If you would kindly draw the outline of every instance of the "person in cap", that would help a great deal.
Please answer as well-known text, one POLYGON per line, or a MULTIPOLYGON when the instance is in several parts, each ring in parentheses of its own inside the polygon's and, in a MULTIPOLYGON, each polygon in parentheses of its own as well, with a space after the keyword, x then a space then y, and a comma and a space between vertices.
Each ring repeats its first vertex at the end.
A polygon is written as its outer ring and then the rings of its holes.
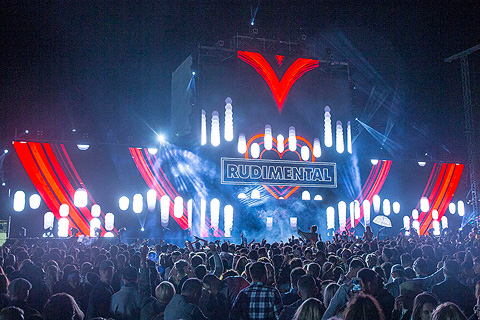
POLYGON ((138 272, 136 268, 131 266, 128 266, 124 268, 122 276, 123 286, 120 290, 113 295, 111 301, 111 312, 115 319, 139 319, 140 315, 142 300, 141 296, 138 290, 138 272))
POLYGON ((111 286, 111 282, 113 277, 114 269, 114 265, 112 261, 108 260, 105 260, 100 263, 99 268, 99 279, 94 286, 90 294, 89 299, 88 307, 86 315, 86 320, 89 320, 98 317, 108 318, 111 317, 110 307, 111 303, 111 299, 114 292, 111 286))
POLYGON ((184 282, 181 290, 181 294, 175 294, 165 309, 164 320, 175 320, 179 319, 190 320, 207 320, 200 308, 199 303, 202 293, 202 283, 199 279, 191 278, 184 282))
POLYGON ((29 296, 29 292, 32 288, 31 283, 27 280, 23 278, 17 278, 10 282, 8 289, 8 294, 10 301, 8 306, 20 308, 24 311, 24 319, 41 319, 40 313, 36 310, 27 306, 26 302, 29 296))
POLYGON ((393 280, 392 282, 388 283, 385 285, 385 289, 395 298, 397 298, 400 294, 400 286, 404 281, 405 283, 405 271, 403 267, 399 264, 396 264, 392 267, 391 272, 391 276, 393 280))

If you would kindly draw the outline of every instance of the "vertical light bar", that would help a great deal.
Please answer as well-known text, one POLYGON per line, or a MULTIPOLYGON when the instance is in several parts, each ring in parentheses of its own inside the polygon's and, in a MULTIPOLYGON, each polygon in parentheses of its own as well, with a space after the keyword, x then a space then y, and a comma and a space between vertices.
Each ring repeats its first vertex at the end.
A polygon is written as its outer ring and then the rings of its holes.
POLYGON ((272 132, 271 126, 267 124, 266 126, 265 124, 265 129, 264 144, 264 148, 267 150, 271 150, 273 145, 272 132))
POLYGON ((266 228, 268 231, 272 230, 273 226, 273 217, 267 217, 266 220, 266 228))
POLYGON ((66 218, 60 218, 58 222, 58 231, 57 233, 58 237, 68 237, 69 235, 69 220, 66 218))
POLYGON ((129 198, 125 196, 123 196, 119 198, 119 206, 120 210, 125 211, 128 209, 129 205, 129 198))
POLYGON ((440 224, 438 220, 433 220, 432 222, 432 226, 434 230, 433 231, 433 235, 437 235, 436 236, 440 235, 440 224))
POLYGON ((108 231, 112 231, 114 228, 114 214, 110 212, 106 214, 105 215, 105 229, 108 231))
POLYGON ((91 209, 91 213, 93 217, 100 217, 101 213, 101 207, 97 204, 93 204, 95 205, 92 205, 91 209))
POLYGON ((296 151, 297 147, 296 135, 295 128, 296 127, 291 126, 289 129, 289 150, 292 151, 296 151))
POLYGON ((451 214, 455 214, 456 210, 456 206, 455 203, 451 202, 453 203, 450 203, 448 207, 449 211, 451 214))
POLYGON ((182 218, 183 214, 183 198, 179 196, 177 196, 174 200, 174 216, 177 218, 182 218))
POLYGON ((292 230, 296 230, 297 228, 297 217, 290 217, 290 226, 292 230))
POLYGON ((416 229, 417 233, 419 233, 420 225, 419 221, 418 220, 414 220, 412 223, 412 228, 416 229))
POLYGON ((389 216, 391 212, 391 210, 390 201, 388 199, 384 199, 383 202, 383 213, 385 216, 389 216))
POLYGON ((226 105, 225 106, 225 128, 224 137, 226 141, 232 141, 233 139, 233 114, 232 99, 228 96, 225 101, 226 105))
MULTIPOLYGON (((360 202, 357 200, 354 201, 355 218, 356 220, 360 219, 361 210, 360 209, 360 202)), ((362 204, 364 212, 365 211, 367 210, 370 211, 370 203, 368 200, 364 200, 362 204)))
POLYGON ((212 112, 211 125, 211 142, 212 146, 219 146, 220 142, 220 131, 219 114, 217 111, 213 111, 215 112, 212 112))
POLYGON ((211 224, 213 228, 218 228, 219 222, 220 202, 218 199, 215 198, 211 200, 210 204, 211 224))
POLYGON ((394 202, 392 205, 393 212, 396 214, 398 214, 400 211, 400 206, 399 202, 394 202))
POLYGON ((340 201, 338 204, 338 209, 339 221, 340 231, 344 231, 345 230, 346 222, 346 204, 344 201, 340 201))
POLYGON ((134 213, 140 214, 143 210, 143 196, 140 194, 135 194, 133 197, 133 201, 132 205, 134 213))
POLYGON ((327 229, 334 229, 335 227, 335 211, 334 207, 330 206, 326 208, 327 218, 327 229))
POLYGON ((464 203, 461 199, 459 202, 458 200, 457 207, 458 215, 462 217, 465 215, 465 208, 464 203))
POLYGON ((191 199, 187 201, 187 205, 188 219, 188 227, 191 231, 192 230, 192 226, 193 212, 193 200, 191 199))
POLYGON ((156 190, 152 189, 149 189, 147 192, 147 205, 148 211, 152 212, 155 210, 156 202, 156 197, 157 195, 156 190))
POLYGON ((200 228, 202 235, 205 231, 206 219, 206 200, 202 198, 201 200, 200 213, 200 228))
POLYGON ((206 144, 207 142, 207 127, 206 114, 205 110, 202 110, 201 121, 201 144, 202 146, 206 144))
POLYGON ((412 212, 412 219, 417 220, 419 217, 419 213, 417 209, 413 209, 412 212))
POLYGON ((420 201, 420 208, 422 212, 428 212, 429 210, 429 201, 427 197, 422 197, 420 201))
POLYGON ((349 203, 350 217, 351 228, 355 228, 355 205, 353 201, 349 203))
POLYGON ((230 205, 226 205, 224 208, 224 223, 225 233, 225 237, 230 237, 231 235, 231 231, 233 227, 233 207, 230 205))
POLYGON ((94 237, 96 236, 95 232, 96 234, 95 230, 100 228, 101 226, 101 221, 97 218, 93 218, 90 222, 90 237, 94 237))
POLYGON ((44 215, 44 228, 45 230, 51 228, 53 228, 54 224, 54 214, 51 212, 46 212, 44 215))
POLYGON ((329 148, 330 146, 331 148, 333 144, 332 131, 332 127, 331 116, 330 112, 331 110, 327 105, 324 109, 324 132, 325 146, 329 148))
POLYGON ((438 220, 439 214, 438 215, 438 210, 434 209, 433 211, 432 209, 432 219, 437 220, 438 220))
POLYGON ((75 191, 74 198, 74 205, 77 207, 85 207, 87 204, 88 199, 88 195, 85 189, 81 188, 79 188, 75 191))
POLYGON ((313 155, 316 157, 314 158, 319 158, 321 155, 321 151, 320 140, 317 138, 315 138, 314 140, 313 151, 313 155))
POLYGON ((353 150, 352 143, 351 126, 351 122, 349 120, 347 123, 347 149, 348 153, 352 154, 353 150))
POLYGON ((369 226, 370 224, 370 220, 371 212, 369 202, 368 203, 368 210, 366 210, 366 205, 365 207, 366 202, 364 200, 363 206, 364 204, 364 222, 366 226, 369 226))
MULTIPOLYGON (((59 215, 62 217, 67 217, 69 214, 69 209, 70 209, 68 205, 69 204, 62 204, 61 206, 60 204, 59 211, 59 215)), ((93 217, 93 213, 92 211, 92 215, 93 217)))
POLYGON ((279 134, 277 137, 277 150, 279 153, 283 153, 284 151, 284 139, 283 135, 279 134))
POLYGON ((243 154, 247 151, 246 142, 245 134, 241 133, 242 134, 239 134, 238 142, 238 146, 237 148, 239 153, 243 154))
POLYGON ((302 160, 307 161, 309 160, 310 156, 310 150, 308 146, 302 146, 301 149, 301 156, 302 160))
POLYGON ((448 227, 448 220, 447 216, 443 216, 441 219, 442 227, 442 229, 447 229, 448 227))
POLYGON ((41 198, 38 194, 34 194, 29 197, 29 204, 31 209, 38 209, 40 206, 41 202, 41 198))
POLYGON ((379 213, 380 212, 381 200, 379 196, 378 195, 374 195, 372 201, 373 199, 373 206, 375 213, 379 213))
POLYGON ((165 195, 160 198, 161 219, 161 223, 163 227, 169 226, 168 225, 169 221, 170 209, 170 198, 166 195, 165 195))
POLYGON ((250 153, 251 151, 251 156, 256 159, 259 158, 260 154, 260 147, 258 143, 252 143, 250 153))
POLYGON ((408 231, 410 230, 410 217, 408 216, 404 216, 403 218, 403 222, 404 228, 407 232, 408 231))
POLYGON ((337 121, 336 124, 336 152, 342 154, 344 151, 344 147, 343 130, 343 126, 341 121, 337 121))

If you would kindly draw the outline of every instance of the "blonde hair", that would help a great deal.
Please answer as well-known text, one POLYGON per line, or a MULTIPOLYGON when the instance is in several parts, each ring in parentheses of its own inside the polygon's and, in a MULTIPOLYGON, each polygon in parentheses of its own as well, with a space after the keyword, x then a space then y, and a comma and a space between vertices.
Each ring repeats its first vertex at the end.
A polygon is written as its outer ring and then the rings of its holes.
POLYGON ((446 303, 441 304, 433 311, 431 320, 464 320, 468 319, 466 317, 456 304, 450 302, 446 302, 446 303))
POLYGON ((171 300, 176 292, 174 287, 173 284, 167 281, 163 281, 157 286, 155 290, 155 294, 157 298, 160 303, 168 304, 171 300))
POLYGON ((312 320, 321 319, 325 312, 325 308, 320 300, 313 298, 309 298, 301 304, 301 305, 297 310, 292 320, 312 320))
POLYGON ((323 302, 325 307, 328 308, 330 302, 340 286, 336 283, 329 283, 325 289, 324 291, 323 302))

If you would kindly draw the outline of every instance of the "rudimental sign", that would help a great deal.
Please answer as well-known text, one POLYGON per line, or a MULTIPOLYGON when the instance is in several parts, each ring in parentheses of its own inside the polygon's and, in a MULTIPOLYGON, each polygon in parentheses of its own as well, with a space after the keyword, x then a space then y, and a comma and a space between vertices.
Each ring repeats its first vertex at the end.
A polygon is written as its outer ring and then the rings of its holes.
POLYGON ((244 185, 265 185, 288 186, 314 187, 337 188, 336 163, 320 162, 287 161, 281 160, 273 160, 257 159, 259 160, 228 158, 222 157, 221 162, 221 184, 244 185))

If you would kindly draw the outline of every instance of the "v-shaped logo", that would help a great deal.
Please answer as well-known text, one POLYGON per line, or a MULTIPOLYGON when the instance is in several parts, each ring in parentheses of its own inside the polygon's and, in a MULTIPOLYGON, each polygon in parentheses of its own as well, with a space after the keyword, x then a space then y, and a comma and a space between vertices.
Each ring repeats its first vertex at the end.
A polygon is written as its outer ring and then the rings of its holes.
POLYGON ((307 72, 316 68, 320 65, 318 60, 300 58, 296 59, 284 74, 281 80, 279 80, 277 75, 271 66, 261 54, 252 52, 238 51, 237 54, 239 58, 254 68, 263 78, 267 83, 273 95, 280 113, 282 112, 282 109, 287 96, 291 88, 296 81, 307 72))

